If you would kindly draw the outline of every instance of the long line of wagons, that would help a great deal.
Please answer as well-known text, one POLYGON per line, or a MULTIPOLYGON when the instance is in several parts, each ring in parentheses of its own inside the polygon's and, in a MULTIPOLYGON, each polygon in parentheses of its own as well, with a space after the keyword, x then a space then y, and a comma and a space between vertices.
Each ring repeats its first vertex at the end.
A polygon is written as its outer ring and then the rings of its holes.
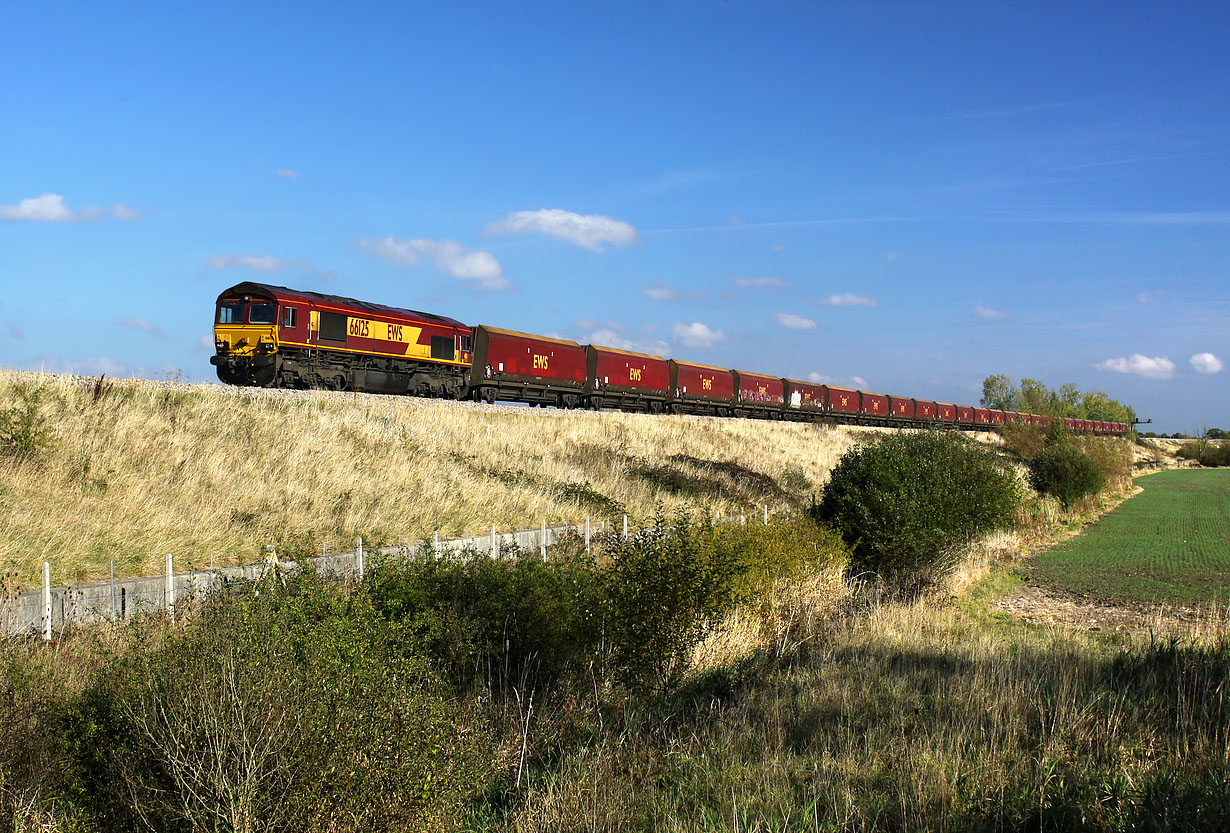
MULTIPOLYGON (((825 420, 858 424, 910 427, 941 425, 973 430, 1014 423, 1050 425, 1052 417, 881 394, 701 364, 482 325, 472 327, 443 316, 246 281, 224 291, 217 299, 214 329, 216 354, 211 359, 220 380, 228 384, 294 388, 319 388, 487 401, 515 401, 541 406, 811 421, 825 420)), ((1126 434, 1130 427, 1123 423, 1063 418, 1069 430, 1112 435, 1126 434)))

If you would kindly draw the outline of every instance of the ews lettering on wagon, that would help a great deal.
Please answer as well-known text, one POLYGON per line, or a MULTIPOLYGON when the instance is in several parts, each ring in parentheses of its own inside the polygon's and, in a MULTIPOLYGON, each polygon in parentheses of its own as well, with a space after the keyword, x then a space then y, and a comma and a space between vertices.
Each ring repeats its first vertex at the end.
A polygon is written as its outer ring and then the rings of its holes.
POLYGON ((704 378, 702 381, 702 390, 713 390, 713 379, 704 378))
POLYGON ((549 368, 548 355, 533 354, 533 370, 548 370, 549 368))
POLYGON ((629 381, 636 382, 642 381, 642 368, 629 368, 629 381))

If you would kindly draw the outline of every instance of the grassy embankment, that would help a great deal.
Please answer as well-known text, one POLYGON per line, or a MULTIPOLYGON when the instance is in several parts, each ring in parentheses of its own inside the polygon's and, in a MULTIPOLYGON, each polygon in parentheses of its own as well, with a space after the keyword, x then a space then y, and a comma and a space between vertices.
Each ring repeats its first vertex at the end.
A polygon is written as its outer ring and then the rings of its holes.
POLYGON ((655 506, 704 512, 803 503, 827 479, 827 472, 862 432, 791 423, 531 409, 323 392, 267 392, 218 386, 86 379, 0 371, 0 408, 16 403, 20 385, 36 395, 38 414, 53 431, 52 442, 39 459, 0 466, 0 561, 19 585, 35 584, 42 560, 52 562, 57 583, 103 577, 112 558, 120 575, 158 572, 168 551, 185 568, 207 564, 212 552, 223 565, 241 557, 254 558, 270 543, 286 555, 352 546, 357 535, 371 542, 477 533, 495 524, 505 529, 630 514, 638 524, 653 514, 655 506))
POLYGON ((1057 545, 1022 567, 1028 580, 1096 598, 1149 604, 1168 603, 1186 605, 1225 603, 1230 595, 1230 469, 1162 471, 1137 479, 1143 492, 1118 507, 1079 537, 1057 545))

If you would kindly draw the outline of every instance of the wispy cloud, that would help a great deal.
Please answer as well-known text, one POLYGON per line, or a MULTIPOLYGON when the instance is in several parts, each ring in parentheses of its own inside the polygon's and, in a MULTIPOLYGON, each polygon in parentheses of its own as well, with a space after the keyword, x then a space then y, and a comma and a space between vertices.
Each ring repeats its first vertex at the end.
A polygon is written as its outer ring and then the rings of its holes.
POLYGON ((1189 361, 1191 365, 1198 373, 1207 374, 1214 374, 1220 372, 1224 369, 1224 365, 1222 361, 1212 353, 1205 352, 1192 355, 1189 361))
POLYGON ((845 387, 853 387, 859 389, 864 389, 868 387, 867 381, 862 376, 839 377, 826 375, 816 372, 811 372, 808 377, 813 383, 835 385, 845 387))
POLYGON ((681 296, 676 292, 664 286, 655 286, 646 288, 642 290, 643 294, 657 301, 672 301, 680 299, 681 296))
POLYGON ((242 269, 263 272, 276 272, 286 268, 287 262, 282 258, 267 254, 231 254, 229 255, 216 255, 209 258, 203 263, 206 268, 217 270, 242 269))
POLYGON ((630 337, 626 333, 627 327, 617 322, 605 322, 609 326, 595 328, 579 338, 579 342, 635 352, 660 355, 669 353, 669 346, 666 342, 652 337, 647 330, 639 336, 630 337))
POLYGON ((604 251, 604 244, 627 245, 634 243, 639 239, 636 230, 631 224, 613 217, 595 214, 585 215, 561 209, 542 209, 538 210, 512 212, 501 220, 489 224, 483 231, 490 235, 525 234, 540 234, 565 240, 583 248, 593 251, 604 251))
POLYGON ((432 261, 438 271, 460 279, 480 290, 507 290, 513 287, 503 274, 501 266, 494 256, 484 251, 471 251, 457 241, 449 239, 435 240, 423 238, 414 238, 398 241, 391 235, 383 239, 363 238, 359 243, 364 252, 374 257, 410 267, 416 267, 422 257, 432 261))
POLYGON ((1153 303, 1159 300, 1165 292, 1157 289, 1157 291, 1143 291, 1137 294, 1136 298, 1141 303, 1153 303))
POLYGON ((979 318, 988 320, 997 319, 1004 319, 1008 318, 1008 312, 994 309, 976 304, 973 308, 973 314, 979 318))
POLYGON ((1146 378, 1159 379, 1171 379, 1175 372, 1175 364, 1166 357, 1148 357, 1141 354, 1134 354, 1125 358, 1113 358, 1094 364, 1095 369, 1138 375, 1146 378))
POLYGON ((990 219, 1008 222, 1063 224, 1183 226, 1188 225, 1219 225, 1230 224, 1230 211, 1210 211, 1147 211, 1057 212, 995 216, 990 219))
POLYGON ((144 333, 159 338, 163 338, 164 334, 160 327, 153 323, 139 317, 126 317, 117 319, 115 323, 120 326, 131 330, 144 333))
POLYGON ((790 329, 802 330, 815 329, 817 325, 815 321, 793 313, 779 312, 774 317, 779 324, 790 329))
POLYGON ((919 118, 911 121, 918 123, 987 120, 1018 118, 1044 112, 1052 111, 1073 105, 1073 101, 1026 103, 1011 105, 1002 105, 980 108, 973 108, 946 114, 919 118))
POLYGON ((118 202, 106 209, 95 205, 88 205, 79 211, 73 211, 67 205, 63 196, 49 192, 36 197, 22 199, 16 204, 0 205, 0 221, 17 222, 97 222, 135 220, 140 217, 139 213, 118 202))
POLYGON ((286 168, 279 168, 274 170, 274 173, 278 176, 287 179, 296 180, 301 176, 298 172, 292 169, 286 168))
POLYGON ((269 254, 238 253, 212 256, 204 262, 203 267, 214 270, 247 270, 268 273, 274 273, 286 270, 295 270, 312 274, 324 280, 332 280, 335 276, 332 270, 323 269, 309 261, 298 259, 286 259, 269 254))
POLYGON ((894 222, 906 221, 911 218, 898 216, 867 216, 865 217, 841 217, 796 219, 776 221, 749 222, 733 216, 727 223, 719 225, 708 224, 702 225, 648 229, 646 233, 702 232, 709 231, 730 230, 736 228, 762 228, 803 227, 837 225, 894 222))
POLYGON ((747 176, 747 173, 727 173, 698 168, 680 170, 666 173, 654 179, 632 186, 632 190, 643 194, 658 195, 679 191, 713 182, 727 180, 747 176))
POLYGON ((820 306, 831 306, 835 307, 854 306, 878 306, 878 300, 872 297, 849 293, 832 294, 824 299, 816 300, 809 299, 805 302, 820 306))
POLYGON ((677 323, 674 327, 672 333, 675 341, 684 345, 694 347, 709 347, 726 339, 725 333, 721 330, 712 329, 701 322, 693 322, 689 324, 677 323))
POLYGON ((751 278, 737 277, 733 280, 738 286, 765 289, 788 286, 788 282, 778 277, 769 277, 751 278))

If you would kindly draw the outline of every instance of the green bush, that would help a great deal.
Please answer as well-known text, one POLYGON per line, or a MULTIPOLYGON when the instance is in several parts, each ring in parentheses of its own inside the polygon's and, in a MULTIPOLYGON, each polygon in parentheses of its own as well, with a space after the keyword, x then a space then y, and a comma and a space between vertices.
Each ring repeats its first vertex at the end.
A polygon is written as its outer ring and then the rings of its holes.
POLYGON ((1029 482, 1039 493, 1056 497, 1066 509, 1082 497, 1100 491, 1106 483, 1106 476, 1095 460, 1074 445, 1055 445, 1046 449, 1029 464, 1029 482))
POLYGON ((11 389, 16 402, 0 410, 0 452, 21 460, 36 460, 51 446, 53 433, 40 411, 43 393, 40 388, 24 384, 14 384, 11 389))
POLYGON ((155 621, 87 692, 71 735, 81 739, 77 757, 84 787, 106 829, 291 831, 332 829, 343 818, 347 829, 415 829, 454 809, 480 789, 487 761, 478 732, 461 732, 460 709, 442 687, 427 663, 407 651, 400 630, 380 617, 360 592, 346 597, 311 574, 265 582, 247 599, 218 594, 181 630, 168 630, 155 621))
POLYGON ((977 536, 1012 523, 1020 496, 1015 476, 994 451, 954 432, 931 431, 895 434, 873 444, 859 445, 845 454, 832 473, 822 499, 812 512, 816 519, 837 529, 854 551, 854 567, 885 574, 934 567, 952 548, 977 536))
POLYGON ((1207 467, 1218 467, 1230 465, 1230 444, 1201 440, 1182 444, 1175 452, 1179 458, 1187 460, 1194 460, 1207 467))

